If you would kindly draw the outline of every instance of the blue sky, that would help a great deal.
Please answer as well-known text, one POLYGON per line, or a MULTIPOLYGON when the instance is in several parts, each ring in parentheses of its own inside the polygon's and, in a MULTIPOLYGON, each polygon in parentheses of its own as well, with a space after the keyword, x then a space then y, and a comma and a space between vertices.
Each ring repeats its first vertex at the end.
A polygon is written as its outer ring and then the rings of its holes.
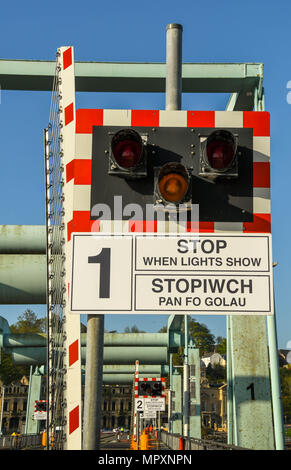
MULTIPOLYGON (((73 6, 69 1, 57 2, 53 0, 47 6, 37 1, 7 3, 1 7, 0 59, 27 59, 54 60, 57 47, 71 44, 75 49, 75 61, 165 62, 166 50, 166 25, 175 22, 183 25, 183 62, 264 62, 264 84, 266 99, 266 110, 271 112, 271 162, 273 257, 278 264, 275 270, 275 288, 279 347, 284 348, 291 339, 290 293, 290 210, 291 192, 289 163, 291 154, 289 138, 291 125, 291 105, 287 101, 287 84, 291 77, 291 54, 290 25, 291 5, 285 0, 275 2, 264 0, 236 2, 228 0, 202 2, 162 0, 149 0, 145 3, 130 0, 105 2, 101 1, 84 1, 73 6)), ((49 113, 50 93, 8 91, 2 90, 0 109, 0 156, 2 164, 0 175, 0 224, 45 224, 43 153, 43 128, 47 126, 49 113)), ((121 94, 77 93, 77 107, 136 109, 165 109, 165 94, 121 94)), ((106 329, 123 331, 125 326, 134 324, 148 331, 156 331, 167 322, 167 317, 141 316, 130 317, 113 315, 106 317, 106 329)), ((183 94, 182 109, 212 109, 223 110, 227 102, 227 95, 208 95, 183 94)), ((197 320, 206 324, 214 335, 225 335, 225 317, 196 316, 197 320)), ((12 324, 27 306, 2 306, 0 312, 12 324)), ((40 317, 45 314, 45 306, 30 306, 40 317)))

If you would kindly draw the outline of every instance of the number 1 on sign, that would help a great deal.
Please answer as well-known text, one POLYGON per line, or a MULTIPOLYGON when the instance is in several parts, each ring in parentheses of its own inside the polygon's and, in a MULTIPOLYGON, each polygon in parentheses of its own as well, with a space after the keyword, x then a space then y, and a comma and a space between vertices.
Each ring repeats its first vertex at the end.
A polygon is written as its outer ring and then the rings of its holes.
POLYGON ((88 256, 88 263, 95 263, 100 264, 100 271, 99 292, 99 298, 110 298, 110 268, 111 248, 103 248, 99 254, 95 256, 88 256))

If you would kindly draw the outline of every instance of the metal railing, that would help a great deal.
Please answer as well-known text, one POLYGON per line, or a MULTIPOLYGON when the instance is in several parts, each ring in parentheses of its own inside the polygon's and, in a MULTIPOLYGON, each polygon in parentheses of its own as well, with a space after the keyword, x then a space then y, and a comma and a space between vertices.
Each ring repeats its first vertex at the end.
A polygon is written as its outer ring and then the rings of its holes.
POLYGON ((245 448, 237 446, 219 442, 209 440, 192 438, 184 438, 179 434, 175 434, 169 433, 165 431, 161 431, 160 437, 162 442, 168 447, 173 450, 181 450, 181 438, 183 450, 250 450, 245 448))
POLYGON ((19 450, 29 448, 40 447, 42 444, 42 434, 25 434, 27 435, 15 436, 4 436, 0 437, 0 450, 19 450))

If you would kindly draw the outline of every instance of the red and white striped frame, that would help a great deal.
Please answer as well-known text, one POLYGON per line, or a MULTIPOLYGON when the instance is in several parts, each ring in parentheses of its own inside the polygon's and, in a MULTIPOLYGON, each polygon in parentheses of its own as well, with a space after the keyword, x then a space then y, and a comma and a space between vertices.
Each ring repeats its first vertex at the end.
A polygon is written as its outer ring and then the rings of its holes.
MULTIPOLYGON (((134 406, 134 411, 133 428, 133 440, 136 441, 137 437, 137 415, 135 407, 134 406)), ((135 365, 135 375, 134 386, 135 384, 136 379, 138 379, 139 375, 139 362, 140 361, 136 360, 135 365)))
POLYGON ((43 402, 47 403, 47 400, 35 400, 35 413, 37 410, 36 409, 37 403, 42 403, 43 402))
MULTIPOLYGON (((199 221, 198 232, 218 233, 223 232, 254 233, 271 233, 270 180, 270 116, 268 112, 239 111, 178 111, 144 110, 79 109, 76 113, 76 142, 74 158, 66 164, 66 182, 74 184, 74 201, 72 217, 68 224, 67 232, 69 241, 73 232, 87 232, 112 231, 112 224, 116 227, 113 231, 117 231, 117 222, 97 221, 90 220, 91 163, 92 159, 92 136, 93 126, 131 126, 176 127, 251 128, 253 129, 253 182, 254 194, 253 201, 254 207, 253 222, 205 222, 199 221)), ((119 223, 119 232, 161 232, 157 222, 146 223, 146 221, 129 221, 119 223)), ((188 223, 186 232, 197 231, 197 224, 188 223)), ((169 231, 176 231, 177 227, 172 227, 169 231)))
POLYGON ((147 398, 165 398, 165 378, 155 378, 157 377, 149 378, 141 378, 137 377, 136 379, 135 377, 135 398, 142 398, 140 397, 147 398), (141 395, 138 394, 138 383, 142 381, 149 381, 147 382, 153 381, 157 381, 162 382, 162 386, 163 394, 160 396, 155 396, 141 395))
MULTIPOLYGON (((66 367, 66 388, 64 393, 66 401, 66 438, 65 450, 81 450, 82 446, 81 423, 81 363, 80 330, 80 318, 69 314, 68 307, 69 303, 68 300, 70 284, 70 264, 71 252, 70 241, 67 232, 67 228, 73 214, 73 205, 74 187, 73 182, 65 181, 63 189, 64 200, 63 205, 64 210, 65 236, 67 243, 65 243, 65 261, 66 283, 66 306, 64 309, 66 338, 65 343, 66 353, 65 357, 66 367)), ((64 169, 75 157, 75 131, 76 123, 75 100, 75 86, 74 53, 73 47, 60 47, 58 51, 59 83, 60 103, 59 115, 61 126, 60 132, 61 140, 61 147, 64 169)))

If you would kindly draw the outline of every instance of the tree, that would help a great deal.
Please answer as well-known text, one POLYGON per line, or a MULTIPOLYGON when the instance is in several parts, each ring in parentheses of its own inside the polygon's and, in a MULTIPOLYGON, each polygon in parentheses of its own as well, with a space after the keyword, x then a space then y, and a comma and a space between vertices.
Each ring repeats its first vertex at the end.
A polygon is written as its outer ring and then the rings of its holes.
POLYGON ((282 403, 284 419, 286 423, 290 423, 291 421, 291 368, 281 367, 280 370, 281 391, 282 399, 282 403))
POLYGON ((225 367, 224 367, 219 364, 212 365, 209 363, 206 369, 206 376, 210 383, 224 383, 226 380, 226 371, 225 367))
MULTIPOLYGON (((194 343, 195 347, 199 349, 200 357, 206 352, 210 352, 214 351, 215 347, 215 338, 206 325, 198 322, 190 317, 188 320, 188 324, 189 340, 192 339, 194 343)), ((173 355, 173 365, 179 365, 183 364, 183 360, 184 348, 180 347, 178 353, 173 355)), ((167 332, 167 326, 163 326, 159 331, 159 333, 163 333, 167 332)), ((182 335, 185 330, 184 324, 182 324, 181 331, 182 335)))
MULTIPOLYGON (((44 333, 46 324, 46 318, 37 318, 36 314, 32 310, 28 309, 22 314, 18 318, 16 323, 10 326, 11 333, 44 333)), ((10 353, 1 352, 0 378, 4 384, 9 384, 13 382, 17 381, 21 379, 23 375, 28 375, 30 370, 30 366, 22 366, 13 364, 12 359, 10 353)))
POLYGON ((46 330, 46 317, 41 318, 37 318, 36 314, 30 309, 26 309, 24 313, 18 317, 16 324, 11 325, 10 329, 12 333, 44 333, 46 330))
POLYGON ((11 383, 19 381, 24 375, 29 375, 29 371, 30 367, 28 366, 16 366, 12 361, 11 355, 8 354, 2 351, 1 352, 0 377, 0 379, 3 383, 3 384, 7 385, 11 383))
POLYGON ((226 354, 226 338, 224 338, 220 336, 219 335, 216 339, 216 351, 220 354, 226 354))
POLYGON ((138 330, 140 329, 135 325, 131 327, 131 328, 127 326, 124 330, 125 333, 144 333, 146 332, 142 330, 138 330))

